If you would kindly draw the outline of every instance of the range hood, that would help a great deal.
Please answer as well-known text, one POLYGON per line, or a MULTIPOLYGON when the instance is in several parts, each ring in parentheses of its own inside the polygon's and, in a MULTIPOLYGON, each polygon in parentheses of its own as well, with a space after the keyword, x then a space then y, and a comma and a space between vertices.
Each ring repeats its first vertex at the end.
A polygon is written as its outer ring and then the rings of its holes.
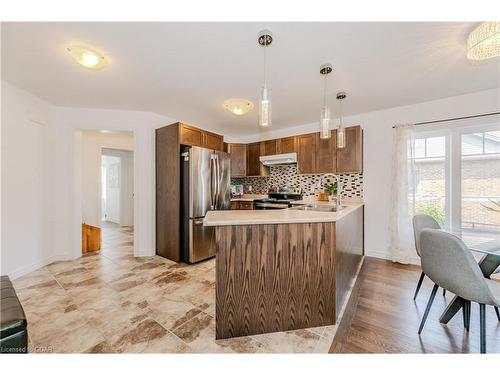
POLYGON ((297 163, 297 153, 292 153, 278 154, 274 155, 260 156, 259 160, 262 164, 267 166, 272 165, 281 165, 288 164, 297 163))

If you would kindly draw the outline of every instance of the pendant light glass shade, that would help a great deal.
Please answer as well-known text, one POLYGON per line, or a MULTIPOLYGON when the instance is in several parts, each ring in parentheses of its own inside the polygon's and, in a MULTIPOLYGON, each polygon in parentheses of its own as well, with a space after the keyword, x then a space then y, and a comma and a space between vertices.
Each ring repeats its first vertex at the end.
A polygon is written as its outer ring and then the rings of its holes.
POLYGON ((320 66, 320 74, 324 76, 324 86, 323 105, 320 116, 320 139, 327 139, 331 137, 330 124, 330 109, 327 104, 327 76, 331 73, 333 68, 331 64, 324 64, 320 66))
POLYGON ((339 126, 337 132, 337 149, 341 149, 345 148, 345 131, 343 122, 342 111, 342 100, 346 98, 346 93, 344 92, 341 92, 337 93, 337 100, 339 100, 339 126))
POLYGON ((259 125, 263 127, 266 127, 271 126, 271 103, 268 88, 264 86, 261 90, 261 96, 259 104, 259 125))
POLYGON ((273 40, 271 32, 268 30, 262 30, 258 35, 258 42, 264 49, 264 84, 261 90, 259 105, 259 125, 262 127, 267 127, 271 126, 272 122, 271 117, 271 104, 269 90, 267 86, 267 59, 266 53, 267 47, 271 44, 273 40))
POLYGON ((342 149, 345 148, 345 132, 343 127, 339 127, 337 134, 337 147, 338 149, 342 149))
POLYGON ((327 139, 331 137, 330 124, 330 110, 327 106, 323 106, 321 110, 320 123, 320 138, 323 139, 327 139))
POLYGON ((467 58, 471 60, 484 60, 500 56, 500 22, 484 22, 471 32, 467 41, 467 58))

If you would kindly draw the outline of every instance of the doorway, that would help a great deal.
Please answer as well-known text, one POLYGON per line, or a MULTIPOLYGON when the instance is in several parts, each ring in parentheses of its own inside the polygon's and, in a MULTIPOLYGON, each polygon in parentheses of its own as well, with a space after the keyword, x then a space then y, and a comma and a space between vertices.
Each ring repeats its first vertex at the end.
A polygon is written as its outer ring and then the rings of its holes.
POLYGON ((117 243, 123 238, 123 245, 133 245, 130 239, 126 240, 124 234, 133 233, 134 213, 133 172, 133 151, 107 148, 101 148, 101 178, 100 211, 101 229, 102 233, 101 238, 101 251, 105 251, 116 247, 117 243))

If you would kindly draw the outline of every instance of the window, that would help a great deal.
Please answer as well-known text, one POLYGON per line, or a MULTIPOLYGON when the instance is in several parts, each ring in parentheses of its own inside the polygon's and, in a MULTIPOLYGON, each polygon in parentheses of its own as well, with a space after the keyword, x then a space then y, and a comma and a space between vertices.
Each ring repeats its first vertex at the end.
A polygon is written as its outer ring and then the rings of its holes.
POLYGON ((414 204, 413 208, 415 212, 428 214, 436 219, 440 225, 445 226, 446 182, 445 176, 446 166, 445 160, 446 148, 446 139, 443 135, 439 137, 419 138, 415 139, 415 157, 413 170, 414 176, 414 204))
POLYGON ((423 213, 431 215, 444 227, 449 230, 462 232, 462 236, 469 245, 487 240, 500 238, 500 124, 489 124, 470 128, 451 127, 445 130, 418 132, 414 144, 412 178, 413 189, 410 189, 410 200, 415 213, 423 213))
POLYGON ((470 243, 487 238, 500 231, 500 131, 461 134, 461 220, 460 229, 468 238, 470 243))

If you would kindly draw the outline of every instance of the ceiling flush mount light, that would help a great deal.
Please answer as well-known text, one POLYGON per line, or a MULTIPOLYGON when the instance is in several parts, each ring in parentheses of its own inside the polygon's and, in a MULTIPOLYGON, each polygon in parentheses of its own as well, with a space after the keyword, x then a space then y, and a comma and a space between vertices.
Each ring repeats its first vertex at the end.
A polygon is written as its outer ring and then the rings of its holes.
POLYGON ((484 60, 500 56, 500 22, 484 22, 469 34, 467 42, 467 58, 471 60, 484 60))
POLYGON ((253 109, 254 105, 251 101, 244 99, 229 99, 223 102, 223 104, 225 109, 234 114, 239 116, 247 113, 253 109))
POLYGON ((96 70, 101 69, 107 65, 107 61, 104 56, 100 53, 92 49, 86 47, 78 46, 67 46, 67 51, 73 59, 81 65, 87 68, 96 70))
POLYGON ((261 94, 259 104, 259 125, 263 127, 271 126, 271 104, 269 92, 267 85, 267 66, 266 55, 267 47, 271 44, 273 40, 271 32, 268 30, 262 30, 258 35, 258 42, 264 49, 264 84, 261 90, 261 94))
POLYGON ((344 92, 338 92, 336 98, 339 102, 339 125, 337 133, 337 149, 341 149, 345 148, 345 132, 343 123, 342 112, 342 100, 346 98, 346 93, 344 92))
POLYGON ((331 137, 330 126, 330 110, 327 104, 327 76, 331 73, 333 69, 331 64, 323 64, 320 68, 320 72, 324 77, 324 87, 323 106, 321 110, 320 119, 320 138, 327 139, 331 137))

